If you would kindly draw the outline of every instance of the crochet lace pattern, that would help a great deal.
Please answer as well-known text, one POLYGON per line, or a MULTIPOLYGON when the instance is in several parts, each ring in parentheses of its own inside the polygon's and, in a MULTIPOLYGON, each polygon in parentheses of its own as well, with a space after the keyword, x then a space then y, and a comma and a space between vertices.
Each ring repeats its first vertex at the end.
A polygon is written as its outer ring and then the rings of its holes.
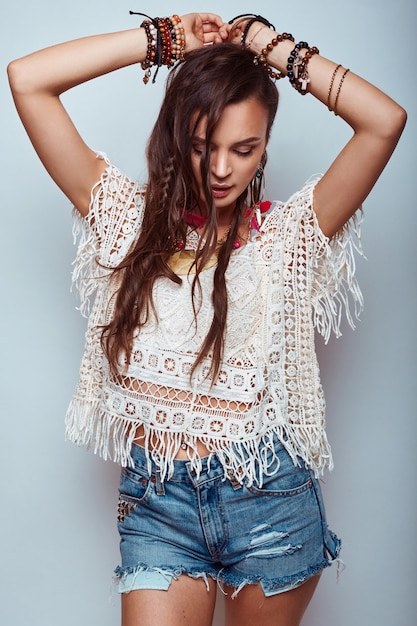
MULTIPOLYGON (((190 382, 190 370, 212 320, 211 294, 215 267, 204 270, 200 277, 202 288, 196 321, 191 304, 191 285, 193 276, 183 275, 181 286, 164 277, 155 281, 154 296, 158 318, 152 317, 134 341, 132 356, 127 368, 117 380, 112 377, 100 344, 101 326, 111 318, 117 286, 110 272, 127 253, 139 233, 144 210, 144 189, 107 162, 107 169, 92 192, 91 207, 87 218, 76 218, 74 234, 79 241, 73 276, 81 298, 81 312, 89 318, 79 382, 66 415, 66 434, 72 442, 94 448, 95 453, 124 465, 132 464, 130 451, 137 426, 144 426, 147 459, 157 464, 162 480, 169 479, 173 469, 173 461, 182 443, 186 442, 190 461, 196 472, 200 472, 201 462, 195 447, 199 439, 222 462, 226 475, 232 473, 241 482, 262 484, 262 477, 277 467, 272 450, 277 436, 297 464, 301 459, 319 476, 326 466, 332 467, 331 453, 325 431, 325 405, 314 344, 315 328, 328 340, 332 332, 339 336, 343 308, 352 327, 364 304, 355 276, 354 251, 362 253, 360 245, 360 211, 331 242, 321 232, 313 208, 313 191, 318 178, 309 181, 285 203, 274 202, 246 245, 232 253, 227 273, 229 303, 223 364, 217 381, 208 377, 209 361, 202 362, 190 382)), ((196 233, 190 232, 186 247, 192 251, 197 245, 196 233)))

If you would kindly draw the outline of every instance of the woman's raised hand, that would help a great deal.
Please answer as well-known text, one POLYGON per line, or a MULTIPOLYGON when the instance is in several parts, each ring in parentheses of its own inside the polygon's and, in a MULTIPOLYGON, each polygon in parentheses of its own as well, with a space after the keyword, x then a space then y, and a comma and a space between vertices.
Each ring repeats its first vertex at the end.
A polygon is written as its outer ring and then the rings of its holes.
POLYGON ((219 15, 210 13, 190 13, 185 15, 181 16, 181 21, 185 32, 186 52, 202 47, 203 45, 218 44, 228 39, 229 25, 223 21, 219 15))

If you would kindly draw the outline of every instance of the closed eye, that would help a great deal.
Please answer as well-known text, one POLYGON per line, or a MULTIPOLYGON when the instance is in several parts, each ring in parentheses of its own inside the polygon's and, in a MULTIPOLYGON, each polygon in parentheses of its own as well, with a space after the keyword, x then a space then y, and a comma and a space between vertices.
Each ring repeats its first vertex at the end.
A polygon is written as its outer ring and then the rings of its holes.
POLYGON ((239 156, 244 157, 248 157, 252 155, 253 151, 252 147, 251 149, 247 150, 235 150, 235 153, 239 156))
MULTIPOLYGON (((235 154, 243 158, 251 156, 253 152, 253 148, 252 148, 248 150, 240 150, 236 149, 234 150, 235 154)), ((192 148, 193 153, 197 155, 197 156, 201 156, 203 153, 203 148, 198 145, 193 145, 192 148)))

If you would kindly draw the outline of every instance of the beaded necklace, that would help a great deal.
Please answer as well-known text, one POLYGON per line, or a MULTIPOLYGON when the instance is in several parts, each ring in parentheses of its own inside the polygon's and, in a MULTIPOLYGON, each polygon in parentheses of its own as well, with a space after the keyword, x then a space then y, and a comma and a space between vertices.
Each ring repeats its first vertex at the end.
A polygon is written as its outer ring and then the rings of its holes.
MULTIPOLYGON (((259 202, 245 211, 244 220, 248 220, 248 230, 259 230, 261 222, 261 214, 266 212, 271 207, 271 202, 268 201, 264 202, 259 202)), ((206 224, 208 217, 192 212, 185 213, 184 219, 187 224, 197 229, 202 228, 206 224)), ((231 223, 223 235, 217 242, 217 246, 223 244, 228 238, 231 228, 231 223)), ((236 240, 231 248, 235 250, 240 248, 242 244, 243 238, 239 237, 240 240, 236 240)), ((177 242, 177 249, 182 249, 184 246, 184 242, 177 242)))
MULTIPOLYGON (((169 260, 169 264, 172 270, 179 275, 194 273, 195 250, 185 250, 185 242, 177 240, 174 253, 169 260)), ((233 243, 232 250, 238 250, 247 240, 252 231, 256 232, 260 230, 262 214, 267 212, 271 206, 271 201, 257 202, 254 206, 247 209, 244 216, 248 229, 247 236, 241 237, 233 243)), ((187 224, 195 229, 203 228, 209 218, 189 211, 184 217, 187 224)), ((231 229, 231 223, 223 236, 217 242, 216 251, 206 265, 205 269, 212 267, 217 261, 218 248, 226 241, 231 229)))
MULTIPOLYGON (((184 217, 186 223, 190 226, 197 228, 202 228, 208 220, 207 216, 203 216, 192 212, 188 212, 184 217)), ((227 239, 231 229, 231 223, 221 238, 217 242, 217 246, 222 245, 227 239)), ((241 248, 241 241, 237 240, 233 243, 232 248, 235 250, 241 248)), ((184 246, 184 242, 177 242, 177 249, 182 249, 184 246)), ((248 210, 245 215, 245 218, 249 217, 250 213, 248 210)))

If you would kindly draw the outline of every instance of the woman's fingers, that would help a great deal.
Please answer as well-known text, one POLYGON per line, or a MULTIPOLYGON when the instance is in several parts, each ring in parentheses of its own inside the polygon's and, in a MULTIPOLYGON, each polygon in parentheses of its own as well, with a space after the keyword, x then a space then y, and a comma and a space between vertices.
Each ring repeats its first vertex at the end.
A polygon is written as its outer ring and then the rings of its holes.
POLYGON ((189 50, 197 47, 203 45, 215 43, 220 43, 228 39, 228 26, 219 15, 210 13, 191 13, 181 17, 185 32, 186 44, 189 50))

